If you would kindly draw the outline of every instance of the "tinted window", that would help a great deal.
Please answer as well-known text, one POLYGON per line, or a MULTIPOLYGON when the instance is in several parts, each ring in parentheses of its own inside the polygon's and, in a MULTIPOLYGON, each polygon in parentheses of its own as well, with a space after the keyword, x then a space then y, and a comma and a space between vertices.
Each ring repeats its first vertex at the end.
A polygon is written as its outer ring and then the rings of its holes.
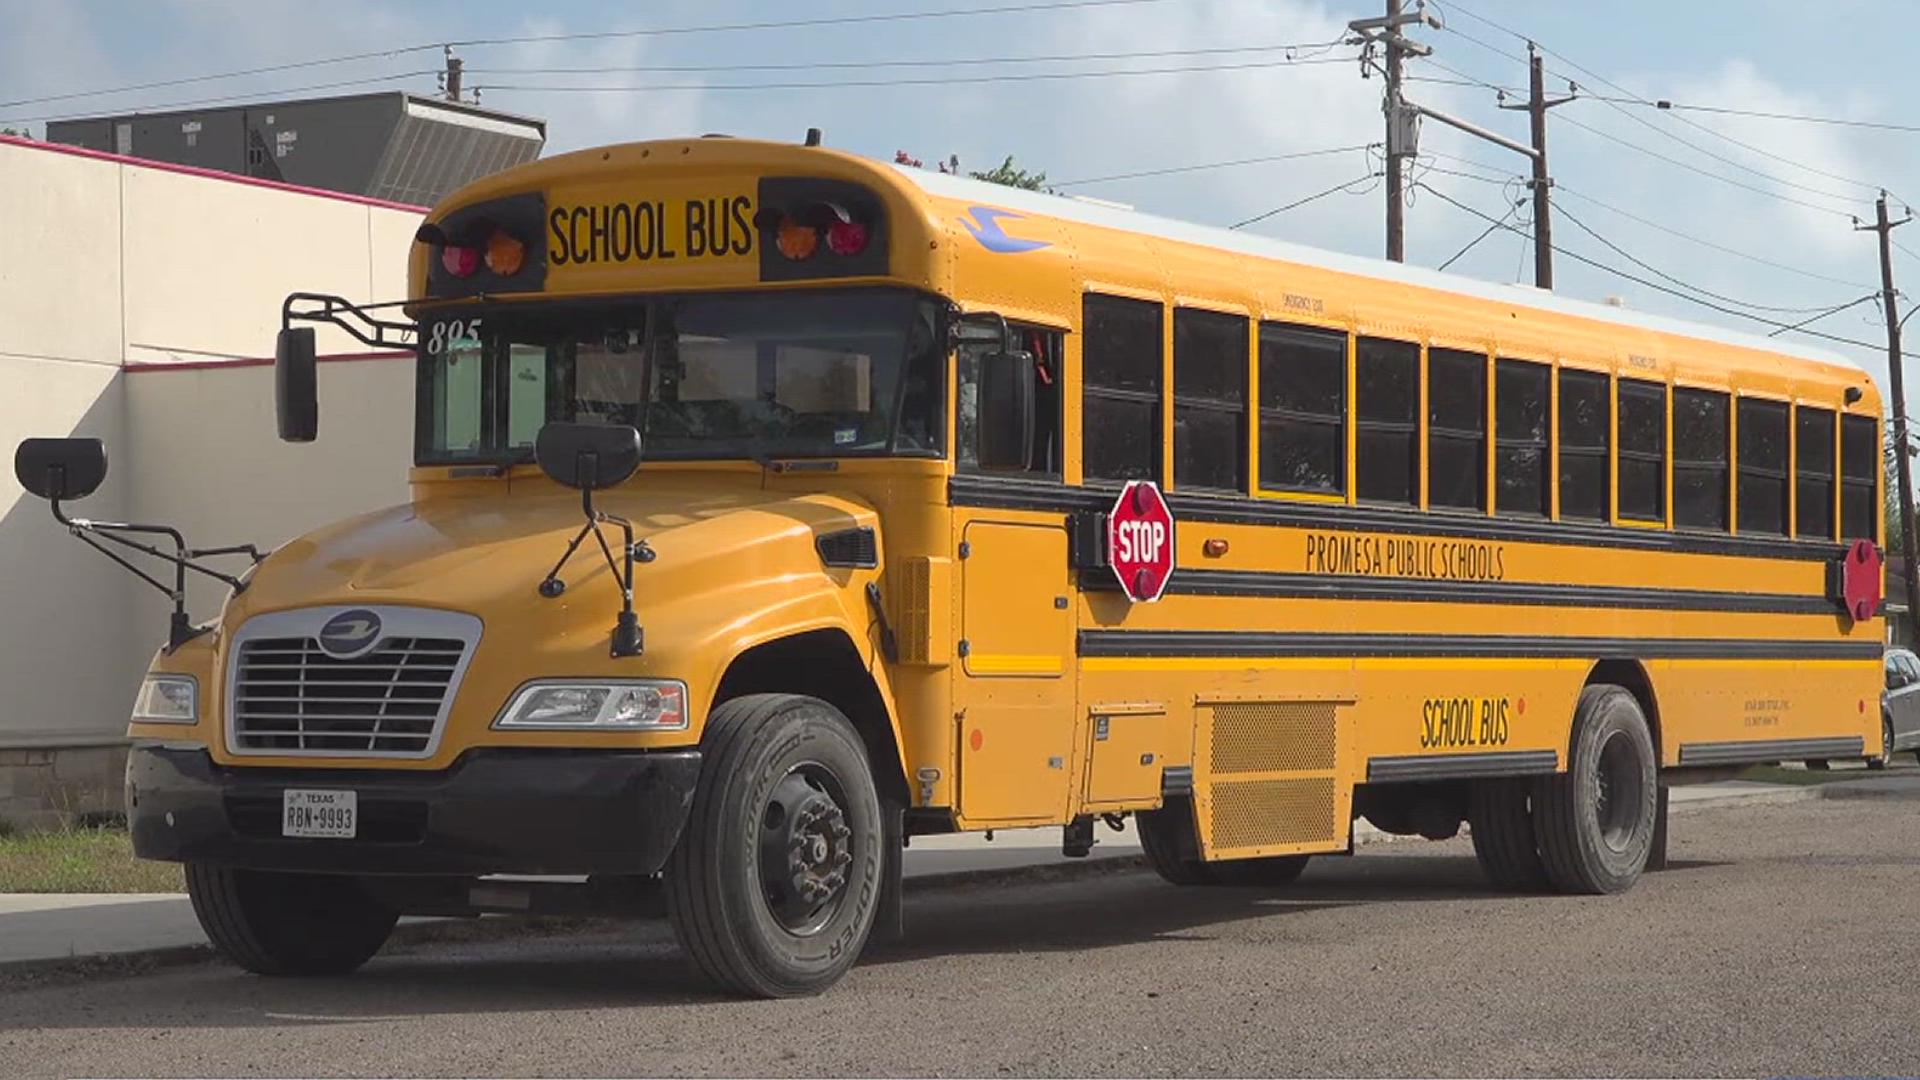
POLYGON ((1743 398, 1739 402, 1738 425, 1738 526, 1740 532, 1783 536, 1787 534, 1788 461, 1788 408, 1785 403, 1743 398))
POLYGON ((1795 451, 1796 455, 1796 535, 1804 538, 1833 539, 1834 509, 1835 415, 1832 410, 1798 407, 1796 413, 1795 451))
POLYGON ((1419 450, 1417 416, 1419 401, 1419 346, 1410 343, 1363 338, 1358 341, 1356 364, 1356 491, 1361 500, 1413 504, 1418 503, 1419 450))
POLYGON ((1876 423, 1874 418, 1850 415, 1842 417, 1842 538, 1848 540, 1863 538, 1877 539, 1876 521, 1879 515, 1876 482, 1881 465, 1876 423))
POLYGON ((1088 293, 1084 303, 1085 339, 1083 345, 1083 473, 1088 480, 1159 479, 1161 457, 1160 402, 1164 313, 1161 304, 1088 293))
POLYGON ((1666 390, 1663 385, 1624 379, 1619 383, 1619 514, 1624 519, 1659 522, 1665 520, 1666 390))
MULTIPOLYGON (((1022 348, 1033 357, 1035 372, 1035 425, 1032 455, 1021 471, 1055 477, 1060 476, 1061 377, 1062 335, 1057 331, 1014 327, 1022 348)), ((956 421, 958 464, 962 471, 975 471, 980 468, 978 454, 980 429, 978 376, 981 359, 996 347, 987 343, 966 342, 958 349, 956 362, 958 377, 956 421)))
POLYGON ((1609 457, 1612 423, 1609 380, 1606 374, 1564 369, 1559 372, 1559 429, 1560 517, 1605 521, 1609 516, 1609 457))
POLYGON ((1674 518, 1676 527, 1723 530, 1729 527, 1728 495, 1729 483, 1729 395, 1718 392, 1677 388, 1673 393, 1674 466, 1674 518))
POLYGON ((1434 348, 1429 352, 1429 506, 1484 510, 1486 506, 1486 393, 1487 359, 1484 355, 1434 348))
POLYGON ((1503 515, 1545 516, 1548 512, 1550 466, 1548 412, 1550 367, 1540 364, 1503 359, 1496 360, 1496 511, 1503 515))
POLYGON ((1183 308, 1174 313, 1175 349, 1174 443, 1176 487, 1246 491, 1246 386, 1248 369, 1249 321, 1243 317, 1183 308))
POLYGON ((1345 492, 1347 356, 1347 335, 1337 332, 1263 322, 1260 331, 1260 484, 1263 489, 1307 491, 1339 494, 1345 492))

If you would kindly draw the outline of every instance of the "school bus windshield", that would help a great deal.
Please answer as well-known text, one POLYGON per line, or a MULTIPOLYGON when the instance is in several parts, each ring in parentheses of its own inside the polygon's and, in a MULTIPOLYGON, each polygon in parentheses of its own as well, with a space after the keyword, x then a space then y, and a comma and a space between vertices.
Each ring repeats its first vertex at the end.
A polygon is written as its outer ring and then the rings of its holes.
POLYGON ((527 461, 541 426, 554 421, 599 421, 628 424, 640 430, 648 459, 730 459, 896 455, 937 456, 943 452, 941 306, 931 298, 894 288, 706 295, 436 314, 423 325, 418 464, 527 461))

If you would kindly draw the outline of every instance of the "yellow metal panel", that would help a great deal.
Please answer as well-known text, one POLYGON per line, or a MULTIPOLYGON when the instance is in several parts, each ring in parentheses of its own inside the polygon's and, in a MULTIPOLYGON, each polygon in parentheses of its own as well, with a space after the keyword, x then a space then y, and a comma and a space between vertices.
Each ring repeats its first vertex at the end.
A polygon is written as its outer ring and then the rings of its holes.
POLYGON ((1343 772, 1353 758, 1345 743, 1347 702, 1338 700, 1304 701, 1219 700, 1196 709, 1195 804, 1202 849, 1209 860, 1342 850, 1348 845, 1351 810, 1351 780, 1343 772))
POLYGON ((967 524, 964 534, 969 553, 963 563, 963 635, 968 652, 962 661, 968 676, 1058 677, 1063 674, 1071 646, 1072 612, 1068 597, 1066 533, 1063 528, 976 521, 967 524))
POLYGON ((1117 706, 1095 705, 1089 709, 1089 758, 1084 809, 1091 812, 1156 805, 1160 800, 1163 773, 1167 760, 1167 745, 1172 739, 1170 720, 1164 706, 1130 704, 1117 706))

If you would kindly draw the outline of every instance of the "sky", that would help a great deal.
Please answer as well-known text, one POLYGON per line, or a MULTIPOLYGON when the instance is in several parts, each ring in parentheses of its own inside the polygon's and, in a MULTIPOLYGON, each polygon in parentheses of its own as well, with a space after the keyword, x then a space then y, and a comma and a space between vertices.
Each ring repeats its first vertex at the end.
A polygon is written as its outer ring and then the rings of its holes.
MULTIPOLYGON (((1338 42, 1348 20, 1381 14, 1380 0, 1133 0, 1040 11, 978 11, 1021 5, 1021 0, 651 0, 645 3, 379 2, 0 0, 0 124, 41 132, 45 118, 161 108, 218 97, 279 99, 390 88, 434 92, 444 42, 591 34, 603 36, 456 46, 484 105, 548 120, 548 151, 710 132, 798 141, 813 126, 835 147, 886 159, 903 150, 931 165, 956 154, 965 169, 989 168, 1009 156, 1067 191, 1190 221, 1226 226, 1301 201, 1245 228, 1266 235, 1373 257, 1384 252, 1384 196, 1378 182, 1381 87, 1338 42), (12 102, 369 53, 364 59, 98 96, 12 102), (966 10, 972 14, 801 27, 686 31, 716 25, 966 10), (1212 168, 1193 167, 1296 154, 1314 155, 1212 168), (1074 78, 983 79, 1064 72, 1074 78)), ((1551 111, 1548 142, 1555 189, 1556 292, 1764 334, 1879 290, 1876 241, 1852 219, 1872 220, 1877 189, 1920 202, 1920 133, 1647 108, 1630 98, 1920 126, 1915 68, 1874 47, 1874 28, 1897 34, 1907 10, 1892 0, 1618 0, 1605 4, 1550 0, 1432 0, 1444 28, 1412 31, 1434 54, 1408 63, 1407 97, 1524 141, 1525 113, 1499 110, 1493 86, 1525 87, 1525 35, 1545 48, 1550 93, 1578 84, 1577 101, 1551 111), (1576 261, 1575 254, 1636 275, 1639 283, 1576 261), (1686 292, 1731 312, 1676 298, 1646 283, 1686 292)), ((1521 155, 1430 122, 1423 128, 1407 220, 1407 261, 1497 282, 1531 281, 1530 241, 1500 229, 1469 246, 1493 218, 1527 222, 1521 155)), ((1810 326, 1876 347, 1824 344, 1885 382, 1884 322, 1869 299, 1810 326)), ((1920 298, 1920 259, 1896 249, 1895 271, 1920 298)), ((1920 253, 1920 221, 1895 239, 1920 253)))

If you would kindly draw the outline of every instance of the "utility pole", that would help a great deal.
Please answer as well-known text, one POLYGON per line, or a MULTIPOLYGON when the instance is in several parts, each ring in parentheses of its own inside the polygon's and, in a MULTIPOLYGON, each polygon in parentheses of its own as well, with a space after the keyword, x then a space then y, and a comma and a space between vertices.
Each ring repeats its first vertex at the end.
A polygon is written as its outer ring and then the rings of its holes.
POLYGON ((1432 50, 1401 35, 1400 28, 1410 24, 1434 22, 1422 10, 1410 15, 1404 12, 1404 0, 1386 0, 1384 18, 1355 20, 1349 23, 1349 30, 1357 36, 1351 42, 1364 45, 1363 74, 1368 70, 1374 45, 1383 46, 1385 87, 1384 94, 1387 220, 1386 258, 1404 263, 1404 160, 1417 154, 1419 114, 1404 102, 1401 87, 1404 57, 1429 55, 1432 50))
MULTIPOLYGON (((1403 163, 1408 154, 1398 128, 1402 109, 1400 93, 1403 70, 1403 51, 1398 34, 1388 35, 1385 50, 1386 86, 1383 105, 1386 127, 1385 157, 1386 215, 1386 256, 1391 262, 1405 261, 1403 163)), ((1386 0, 1386 16, 1389 26, 1396 26, 1402 14, 1403 0, 1386 0)))
POLYGON ((445 47, 446 69, 444 76, 444 95, 447 101, 458 102, 462 101, 462 86, 463 60, 454 55, 451 45, 445 47))
MULTIPOLYGON (((1905 564, 1906 600, 1910 619, 1920 617, 1920 568, 1917 564, 1913 492, 1909 449, 1908 422, 1902 363, 1901 325, 1896 308, 1897 298, 1894 287, 1891 252, 1891 231, 1913 219, 1911 213, 1897 221, 1890 221, 1887 194, 1883 189, 1876 202, 1877 221, 1871 228, 1878 234, 1882 284, 1881 299, 1888 332, 1888 356, 1898 491, 1897 495, 1902 533, 1902 554, 1905 564)), ((1856 225, 1856 230, 1866 230, 1868 226, 1856 225)))
POLYGON ((1529 183, 1533 204, 1533 233, 1535 253, 1535 286, 1551 292, 1553 286, 1550 191, 1552 183, 1548 170, 1546 139, 1546 115, 1548 109, 1574 100, 1573 96, 1549 100, 1545 95, 1543 59, 1535 43, 1528 41, 1530 75, 1529 99, 1525 105, 1501 104, 1504 109, 1525 109, 1530 115, 1532 176, 1529 183))

